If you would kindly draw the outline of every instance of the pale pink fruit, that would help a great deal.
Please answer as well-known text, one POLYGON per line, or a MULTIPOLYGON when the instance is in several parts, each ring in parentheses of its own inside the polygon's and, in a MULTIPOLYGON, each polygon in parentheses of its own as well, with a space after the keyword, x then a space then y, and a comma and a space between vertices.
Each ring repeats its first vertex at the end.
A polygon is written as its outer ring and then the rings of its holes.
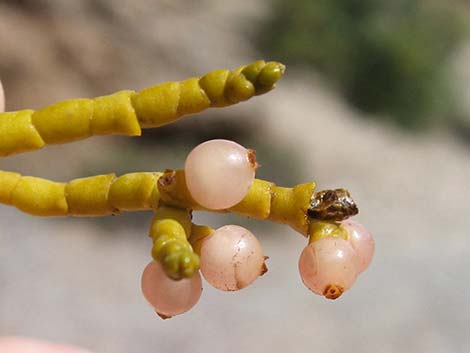
POLYGON ((355 281, 358 274, 356 253, 349 242, 341 238, 333 237, 327 237, 316 241, 304 248, 299 260, 299 271, 304 284, 311 290, 317 294, 322 295, 330 299, 336 299, 345 291, 350 288, 355 281))
POLYGON ((150 304, 162 318, 168 318, 185 312, 191 309, 198 301, 202 292, 202 280, 198 271, 190 278, 186 278, 176 281, 168 277, 159 263, 153 261, 148 264, 143 273, 141 283, 143 295, 150 304))
POLYGON ((359 272, 363 272, 369 265, 372 259, 374 254, 375 246, 374 240, 372 236, 368 230, 361 224, 352 220, 347 220, 341 223, 347 230, 349 234, 349 241, 356 252, 358 259, 358 268, 359 272))
POLYGON ((257 279, 258 277, 266 272, 265 259, 260 243, 254 235, 248 230, 242 227, 235 225, 227 225, 220 228, 203 240, 201 250, 201 271, 205 279, 213 286, 219 289, 227 291, 233 291, 241 289, 247 286, 257 279))
POLYGON ((193 198, 201 205, 209 209, 224 209, 232 207, 241 201, 247 194, 254 180, 256 165, 254 152, 232 141, 226 140, 218 139, 208 141, 201 144, 194 148, 189 154, 185 163, 185 174, 187 186, 193 198))

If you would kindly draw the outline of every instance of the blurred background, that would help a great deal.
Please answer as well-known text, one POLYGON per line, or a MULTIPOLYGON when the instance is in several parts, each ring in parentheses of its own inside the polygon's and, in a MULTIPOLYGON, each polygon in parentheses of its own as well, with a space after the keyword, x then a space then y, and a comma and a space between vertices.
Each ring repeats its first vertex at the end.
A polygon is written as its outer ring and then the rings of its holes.
POLYGON ((463 0, 434 1, 406 0, 275 0, 226 2, 211 0, 112 1, 0 0, 0 76, 6 92, 7 110, 38 108, 66 98, 98 96, 122 89, 139 89, 161 82, 199 75, 217 68, 233 68, 260 58, 287 63, 287 75, 273 92, 233 107, 211 110, 160 129, 145 132, 143 138, 101 137, 0 160, 0 168, 61 181, 100 173, 162 170, 182 167, 186 154, 198 143, 213 138, 229 138, 254 149, 262 166, 257 175, 285 186, 315 180, 320 188, 347 187, 362 210, 357 218, 371 230, 376 240, 376 256, 369 270, 362 274, 352 289, 335 302, 312 295, 302 284, 296 267, 306 240, 287 227, 222 215, 196 214, 196 221, 217 227, 230 222, 248 227, 258 236, 269 258, 269 273, 240 293, 222 293, 206 285, 200 302, 190 313, 165 321, 159 320, 140 295, 140 273, 150 259, 150 240, 146 237, 152 213, 125 214, 101 219, 40 219, 0 206, 0 336, 19 335, 78 345, 97 353, 172 352, 369 352, 470 352, 470 275, 469 206, 470 192, 470 2, 463 0))

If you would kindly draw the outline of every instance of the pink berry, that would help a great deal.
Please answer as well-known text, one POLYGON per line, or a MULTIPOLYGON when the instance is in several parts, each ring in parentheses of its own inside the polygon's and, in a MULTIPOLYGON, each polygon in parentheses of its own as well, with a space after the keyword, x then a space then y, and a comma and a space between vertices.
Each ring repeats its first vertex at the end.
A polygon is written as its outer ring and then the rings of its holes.
POLYGON ((349 241, 356 252, 358 259, 358 268, 359 272, 363 272, 369 265, 372 259, 374 254, 375 246, 374 240, 372 236, 368 230, 361 224, 357 222, 351 220, 347 220, 342 223, 347 230, 349 234, 349 241))
POLYGON ((189 154, 186 160, 185 167, 185 173, 187 186, 193 198, 201 205, 209 209, 224 209, 229 208, 237 204, 245 197, 253 182, 255 175, 256 164, 253 150, 248 150, 242 146, 232 141, 226 140, 218 139, 208 141, 201 144, 194 148, 189 154))
POLYGON ((146 299, 159 315, 163 318, 168 318, 185 312, 191 309, 198 301, 202 292, 202 282, 199 272, 195 273, 192 278, 187 278, 177 281, 172 279, 167 276, 159 263, 152 261, 146 267, 142 275, 141 286, 143 294, 146 299))
POLYGON ((3 87, 1 81, 0 82, 0 113, 5 111, 5 99, 3 87))
POLYGON ((248 230, 242 227, 234 225, 227 225, 218 229, 204 240, 201 249, 201 271, 204 277, 210 284, 216 288, 227 291, 235 291, 246 287, 266 272, 265 259, 260 243, 254 235, 248 230))
POLYGON ((355 281, 358 274, 356 253, 348 241, 341 238, 333 237, 327 237, 316 241, 304 248, 299 260, 299 271, 304 284, 311 290, 317 294, 322 295, 330 299, 336 299, 345 291, 350 288, 355 281))

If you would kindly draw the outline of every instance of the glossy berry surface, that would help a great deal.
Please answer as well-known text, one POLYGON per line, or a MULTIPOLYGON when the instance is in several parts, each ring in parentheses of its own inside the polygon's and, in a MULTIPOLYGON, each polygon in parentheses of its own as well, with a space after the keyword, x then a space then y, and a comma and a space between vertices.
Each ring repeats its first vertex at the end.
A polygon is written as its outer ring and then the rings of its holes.
POLYGON ((375 248, 375 243, 373 238, 370 232, 361 224, 355 221, 351 220, 341 222, 348 232, 349 237, 347 238, 356 252, 358 259, 358 268, 359 272, 363 272, 369 265, 372 260, 374 254, 375 248))
POLYGON ((235 225, 228 225, 220 228, 203 240, 201 251, 201 271, 204 277, 212 286, 225 291, 235 291, 243 288, 255 281, 258 277, 266 272, 265 262, 265 258, 260 244, 256 237, 248 230, 242 227, 235 225))
POLYGON ((166 318, 174 316, 185 312, 191 309, 199 300, 202 292, 202 280, 198 271, 191 278, 187 278, 176 281, 167 276, 158 262, 152 261, 146 267, 142 275, 141 286, 143 295, 150 304, 161 317, 166 318))
POLYGON ((194 148, 189 154, 185 163, 185 174, 187 186, 193 198, 201 205, 209 209, 224 209, 232 207, 241 201, 247 194, 254 180, 256 165, 254 152, 232 141, 219 139, 205 142, 194 148))
POLYGON ((299 259, 299 270, 303 283, 311 290, 317 294, 322 295, 329 299, 336 299, 345 291, 350 288, 355 281, 358 275, 357 258, 355 251, 349 242, 343 239, 335 237, 329 237, 320 239, 305 247, 299 259))

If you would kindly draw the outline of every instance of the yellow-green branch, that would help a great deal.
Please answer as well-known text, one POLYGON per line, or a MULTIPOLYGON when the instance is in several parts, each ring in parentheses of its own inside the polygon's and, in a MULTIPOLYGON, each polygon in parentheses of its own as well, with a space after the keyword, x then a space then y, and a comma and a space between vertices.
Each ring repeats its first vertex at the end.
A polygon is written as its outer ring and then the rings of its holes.
POLYGON ((192 227, 191 218, 191 212, 187 210, 178 209, 170 207, 162 207, 155 212, 149 234, 153 241, 152 256, 156 261, 160 262, 167 275, 176 280, 183 278, 187 278, 192 277, 199 268, 199 257, 194 251, 188 239, 191 235, 192 227))
POLYGON ((213 229, 207 226, 196 225, 192 223, 192 211, 165 206, 161 206, 155 213, 150 229, 149 235, 153 241, 152 256, 154 260, 159 262, 169 277, 177 280, 183 278, 187 278, 192 277, 199 268, 199 256, 203 239, 213 233, 213 229))
MULTIPOLYGON (((183 170, 169 170, 163 173, 130 173, 117 178, 115 174, 109 174, 77 179, 65 183, 55 182, 40 178, 25 176, 12 172, 0 171, 0 203, 16 207, 22 211, 36 216, 101 216, 117 214, 123 211, 155 210, 164 205, 190 210, 207 210, 193 200, 187 188, 183 170)), ((280 187, 268 181, 256 179, 245 198, 238 204, 226 210, 219 210, 214 212, 231 212, 248 217, 263 220, 267 220, 289 225, 303 235, 308 235, 309 218, 307 214, 315 187, 314 183, 301 184, 291 188, 280 187)))
POLYGON ((211 107, 222 107, 234 104, 271 90, 284 73, 284 66, 276 62, 258 61, 231 71, 227 70, 216 70, 198 78, 192 78, 178 82, 166 82, 143 90, 137 93, 130 90, 121 91, 111 95, 90 99, 75 99, 64 101, 36 111, 30 110, 0 113, 0 157, 12 154, 40 149, 48 144, 60 144, 87 138, 91 136, 112 134, 134 136, 141 136, 141 128, 149 128, 158 127, 172 122, 183 116, 200 112, 211 107))

